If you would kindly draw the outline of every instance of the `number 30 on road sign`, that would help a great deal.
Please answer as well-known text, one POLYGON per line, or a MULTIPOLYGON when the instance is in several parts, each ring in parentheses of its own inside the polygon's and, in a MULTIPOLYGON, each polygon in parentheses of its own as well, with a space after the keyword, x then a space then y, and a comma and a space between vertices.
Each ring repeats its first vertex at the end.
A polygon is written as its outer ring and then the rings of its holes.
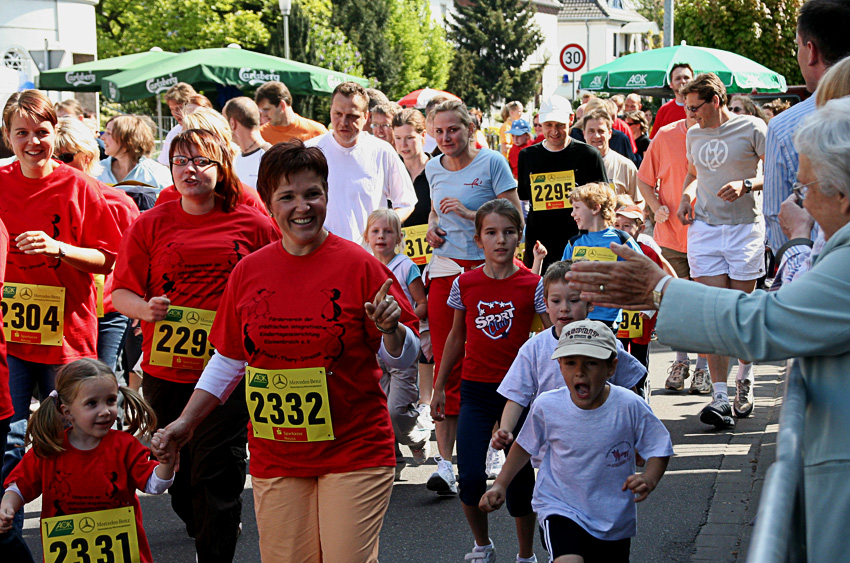
POLYGON ((569 44, 562 49, 560 56, 561 65, 567 72, 577 72, 585 65, 587 57, 584 49, 579 44, 569 44))

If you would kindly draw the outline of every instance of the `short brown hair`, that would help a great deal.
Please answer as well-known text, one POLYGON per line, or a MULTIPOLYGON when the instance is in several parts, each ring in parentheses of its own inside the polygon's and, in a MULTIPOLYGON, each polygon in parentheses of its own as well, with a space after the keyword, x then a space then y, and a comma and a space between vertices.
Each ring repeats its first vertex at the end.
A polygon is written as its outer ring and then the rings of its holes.
POLYGON ((648 129, 648 123, 646 118, 642 111, 636 109, 636 111, 625 112, 624 118, 639 122, 642 133, 646 133, 648 129))
POLYGON ((256 90, 254 100, 258 105, 260 101, 265 100, 275 106, 279 105, 281 101, 285 102, 287 106, 292 106, 292 97, 290 92, 284 83, 277 81, 271 81, 263 84, 256 90))
POLYGON ((84 108, 77 100, 72 98, 58 102, 55 106, 56 111, 62 110, 76 117, 83 117, 85 112, 84 108))
POLYGON ((673 66, 669 72, 668 76, 668 80, 672 83, 673 73, 676 69, 681 68, 687 68, 690 72, 692 77, 695 75, 694 71, 692 67, 689 63, 681 62, 673 65, 673 66))
POLYGON ((691 93, 696 93, 701 101, 710 101, 717 95, 721 105, 727 105, 728 100, 725 86, 716 74, 710 72, 708 73, 702 73, 698 75, 692 80, 682 86, 679 93, 685 96, 691 93))
POLYGON ((137 161, 142 157, 147 157, 153 152, 155 145, 152 120, 146 116, 130 115, 119 115, 110 119, 106 124, 113 123, 113 128, 110 134, 117 144, 126 151, 131 160, 137 161))
POLYGON ((391 102, 387 102, 378 104, 371 110, 372 112, 387 116, 391 119, 395 117, 399 112, 401 108, 397 103, 391 102))
POLYGON ((417 133, 421 133, 425 131, 425 120, 420 111, 412 108, 406 108, 394 116, 392 123, 393 128, 406 125, 410 125, 417 133))
POLYGON ((212 102, 205 96, 200 94, 191 95, 184 105, 194 105, 198 106, 212 109, 213 107, 212 102))
POLYGON ((572 260, 562 260, 551 263, 547 268, 543 276, 544 298, 548 298, 548 291, 551 284, 556 283, 568 283, 564 276, 571 270, 572 260))
POLYGON ((363 101, 363 110, 368 111, 370 99, 366 89, 358 83, 349 81, 338 84, 334 89, 331 98, 331 103, 338 94, 348 98, 361 97, 363 101))
POLYGON ((435 108, 444 102, 449 100, 450 98, 442 94, 437 94, 428 101, 425 106, 425 115, 426 119, 430 119, 432 113, 435 108))
POLYGON ((164 95, 164 99, 166 102, 171 101, 175 102, 181 105, 188 103, 191 96, 198 94, 193 87, 187 83, 183 82, 179 82, 168 89, 164 95))
POLYGON ((522 220, 522 216, 516 207, 506 199, 502 198, 496 198, 485 203, 476 211, 474 223, 475 225, 475 235, 480 236, 484 218, 492 213, 506 217, 516 228, 520 237, 523 229, 522 220))
MULTIPOLYGON (((225 141, 210 131, 198 129, 190 129, 177 135, 171 143, 169 153, 169 163, 178 150, 188 150, 190 146, 196 148, 200 154, 216 162, 219 174, 214 190, 217 199, 221 200, 223 212, 232 212, 238 204, 241 196, 241 186, 233 168, 231 152, 225 141)), ((170 164, 172 171, 174 165, 170 164)))
POLYGON ((6 132, 6 136, 10 136, 11 119, 15 115, 40 121, 48 121, 55 127, 58 121, 55 110, 51 102, 44 93, 38 90, 31 89, 19 93, 15 93, 10 96, 7 101, 3 111, 3 122, 6 132))
POLYGON ((390 103, 390 101, 386 94, 375 88, 365 88, 368 100, 368 111, 372 111, 375 107, 381 104, 390 103))
POLYGON ((252 100, 245 96, 241 96, 230 99, 225 105, 222 112, 227 119, 232 119, 244 127, 251 129, 259 128, 260 118, 260 114, 257 104, 252 100))
POLYGON ((276 144, 264 154, 259 167, 257 182, 257 190, 267 208, 271 209, 271 199, 282 178, 289 180, 290 175, 306 171, 314 172, 321 178, 326 197, 328 193, 328 166, 326 158, 321 150, 315 146, 307 147, 301 140, 295 139, 290 141, 276 144))
POLYGON ((610 115, 606 109, 595 109, 584 115, 582 125, 582 129, 583 131, 588 121, 593 120, 599 120, 604 121, 607 125, 609 129, 613 129, 613 121, 610 115))
POLYGON ((615 216, 615 195, 609 184, 598 182, 593 182, 578 187, 574 189, 570 196, 571 202, 580 201, 586 205, 589 209, 595 209, 598 205, 606 225, 610 226, 614 222, 615 216))

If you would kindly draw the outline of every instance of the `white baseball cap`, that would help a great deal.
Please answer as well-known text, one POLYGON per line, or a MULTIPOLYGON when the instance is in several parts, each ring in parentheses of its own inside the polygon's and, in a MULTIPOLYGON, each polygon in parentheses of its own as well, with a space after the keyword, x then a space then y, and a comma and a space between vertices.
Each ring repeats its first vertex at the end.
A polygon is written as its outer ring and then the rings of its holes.
POLYGON ((617 353, 616 341, 612 329, 600 321, 584 320, 571 323, 562 329, 558 344, 551 358, 555 359, 568 356, 585 356, 593 358, 606 360, 617 353))
POLYGON ((570 102, 566 99, 557 95, 552 95, 542 101, 540 110, 538 114, 538 119, 541 124, 548 121, 556 122, 565 124, 569 124, 570 118, 573 112, 570 102))

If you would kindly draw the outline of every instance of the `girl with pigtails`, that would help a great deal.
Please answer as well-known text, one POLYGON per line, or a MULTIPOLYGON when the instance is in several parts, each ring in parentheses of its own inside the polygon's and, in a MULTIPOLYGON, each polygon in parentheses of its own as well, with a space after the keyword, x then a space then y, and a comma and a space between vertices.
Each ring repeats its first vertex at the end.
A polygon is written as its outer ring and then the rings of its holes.
MULTIPOLYGON (((135 560, 150 562, 152 558, 142 524, 142 516, 136 489, 152 494, 161 494, 173 483, 176 449, 172 449, 156 461, 150 460, 150 451, 134 436, 138 433, 141 439, 150 439, 156 426, 156 418, 152 409, 139 394, 126 387, 119 387, 112 371, 102 362, 92 359, 80 359, 62 367, 56 377, 55 388, 32 416, 27 431, 27 443, 33 446, 7 478, 5 484, 6 490, 0 505, 0 534, 11 530, 13 515, 24 505, 43 494, 41 519, 89 513, 96 522, 98 512, 127 507, 132 509, 134 524, 128 524, 135 535, 139 553, 135 560), (123 395, 128 432, 111 429, 118 415, 117 401, 119 392, 123 395)), ((103 548, 103 543, 91 547, 94 554, 103 548)))

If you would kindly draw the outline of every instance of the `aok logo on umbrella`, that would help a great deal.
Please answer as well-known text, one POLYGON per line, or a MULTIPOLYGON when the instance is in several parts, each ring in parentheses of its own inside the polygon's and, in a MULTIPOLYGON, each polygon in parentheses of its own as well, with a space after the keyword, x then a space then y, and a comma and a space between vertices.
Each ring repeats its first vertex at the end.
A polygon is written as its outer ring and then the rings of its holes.
POLYGON ((647 74, 633 74, 626 83, 626 86, 630 86, 637 87, 646 86, 647 82, 647 74))

